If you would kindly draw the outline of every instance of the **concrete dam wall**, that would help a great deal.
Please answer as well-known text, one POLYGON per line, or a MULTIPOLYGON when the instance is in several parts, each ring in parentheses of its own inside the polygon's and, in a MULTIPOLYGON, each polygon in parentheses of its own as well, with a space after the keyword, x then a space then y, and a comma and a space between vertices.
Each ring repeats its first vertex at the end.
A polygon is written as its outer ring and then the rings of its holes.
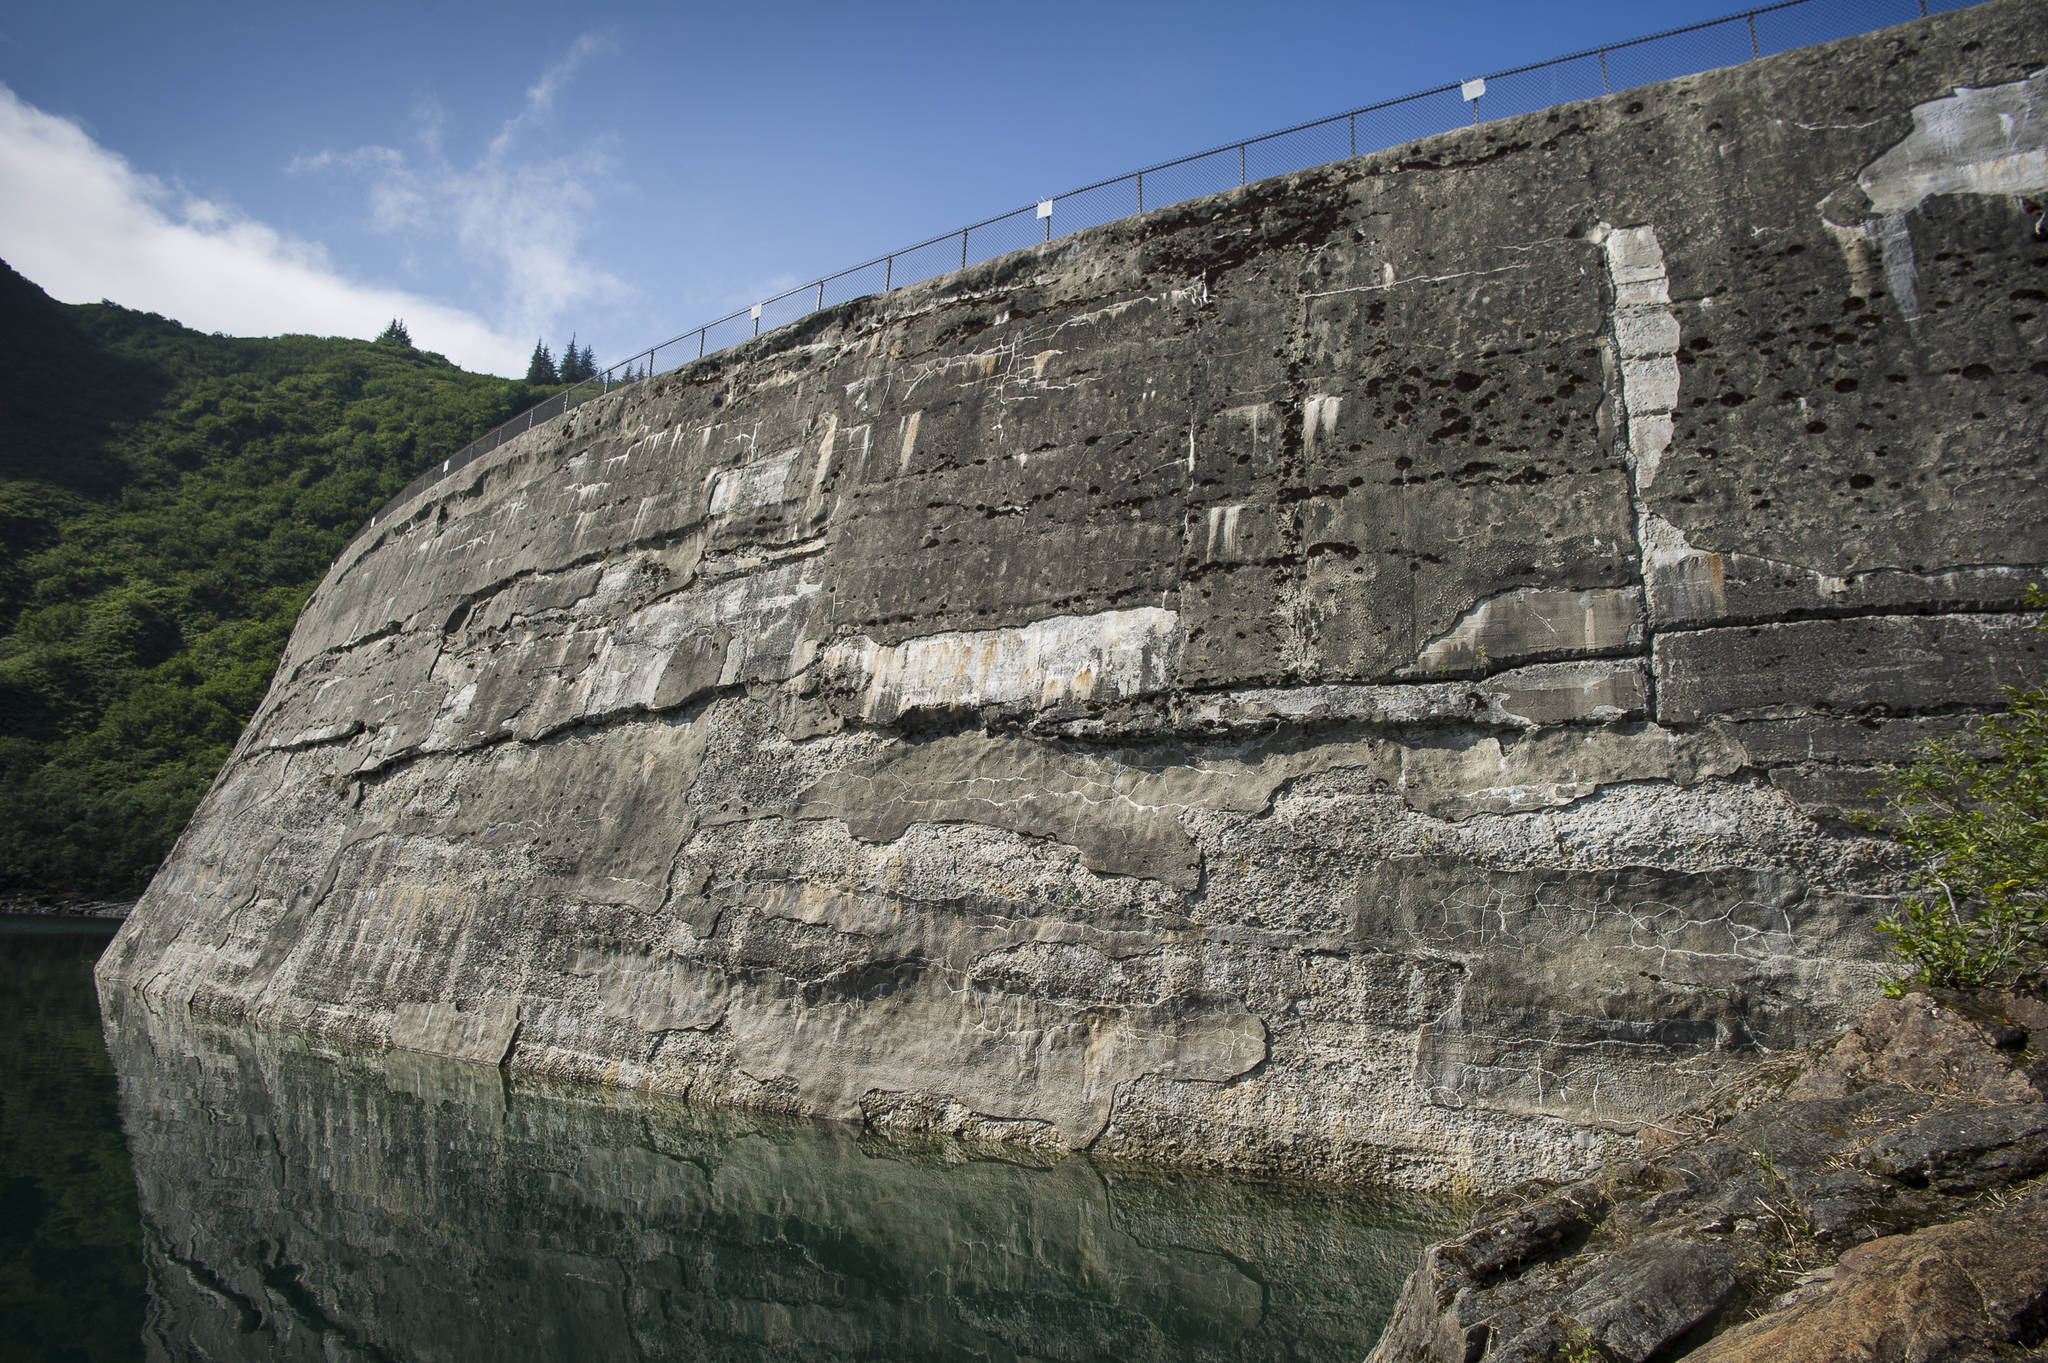
POLYGON ((1655 1121, 1771 1051, 1816 1040, 1869 998, 1885 966, 1872 926, 1904 883, 1896 852, 1856 823, 1882 765, 1998 706, 2037 661, 2024 590, 2048 561, 2048 496, 2039 479, 2048 406, 2048 2, 2003 0, 1944 18, 1452 134, 1120 222, 915 287, 861 300, 580 408, 455 473, 354 543, 308 604, 267 698, 183 839, 99 967, 149 1004, 727 1104, 976 1138, 1274 1172, 1483 1187, 1586 1168, 1612 1134, 1655 1121))

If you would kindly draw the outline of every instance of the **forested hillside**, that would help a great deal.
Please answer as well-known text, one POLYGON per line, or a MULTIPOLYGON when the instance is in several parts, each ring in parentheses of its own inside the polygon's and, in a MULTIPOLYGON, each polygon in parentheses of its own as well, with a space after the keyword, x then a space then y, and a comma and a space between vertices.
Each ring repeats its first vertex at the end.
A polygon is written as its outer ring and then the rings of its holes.
POLYGON ((62 305, 0 263, 0 894, 123 896, 144 887, 263 695, 300 606, 351 533, 409 479, 546 391, 460 369, 396 336, 376 342, 296 336, 252 340, 197 333, 161 317, 112 305, 62 305))

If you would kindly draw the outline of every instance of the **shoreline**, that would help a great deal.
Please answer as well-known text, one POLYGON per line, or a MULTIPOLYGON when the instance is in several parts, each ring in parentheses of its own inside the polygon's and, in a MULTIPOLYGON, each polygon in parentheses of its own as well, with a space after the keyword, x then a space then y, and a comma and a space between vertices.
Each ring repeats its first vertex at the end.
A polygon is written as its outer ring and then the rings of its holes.
POLYGON ((25 895, 0 895, 0 914, 18 916, 86 918, 118 921, 128 918, 138 900, 117 900, 79 899, 47 900, 25 895))

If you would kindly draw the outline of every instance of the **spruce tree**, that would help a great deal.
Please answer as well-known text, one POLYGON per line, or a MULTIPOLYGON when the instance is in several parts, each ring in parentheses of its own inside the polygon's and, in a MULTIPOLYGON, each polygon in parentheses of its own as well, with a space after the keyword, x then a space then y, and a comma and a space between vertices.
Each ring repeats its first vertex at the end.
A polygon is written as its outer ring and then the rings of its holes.
POLYGON ((579 349, 573 332, 572 339, 565 349, 559 367, 559 379, 565 383, 579 383, 589 378, 591 374, 584 361, 583 353, 579 349))
POLYGON ((376 343, 393 345, 405 349, 411 349, 413 345, 407 329, 402 320, 394 317, 383 331, 376 339, 376 343))
POLYGON ((560 381, 555 361, 543 340, 537 340, 525 379, 526 383, 540 385, 554 385, 560 381))

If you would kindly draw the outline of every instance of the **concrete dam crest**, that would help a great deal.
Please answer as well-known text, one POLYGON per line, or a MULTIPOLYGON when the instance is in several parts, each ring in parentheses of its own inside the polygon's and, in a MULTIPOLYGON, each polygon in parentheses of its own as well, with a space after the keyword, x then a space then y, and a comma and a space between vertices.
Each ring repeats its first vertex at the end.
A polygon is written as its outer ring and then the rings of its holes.
POLYGON ((307 604, 266 700, 99 972, 157 1005, 568 1078, 913 1131, 1284 1174, 1486 1188, 1595 1166, 1610 1135, 1657 1121, 1773 1052, 1828 1035, 1874 994, 1885 960, 1872 928, 1905 883, 1896 851, 1857 822, 1885 765, 1999 707, 2040 665, 2025 589, 2048 565, 2048 497, 2039 478, 2048 408, 2048 2, 2001 0, 1944 17, 1441 136, 1121 221, 815 317, 576 408, 449 475, 354 541, 307 604))

